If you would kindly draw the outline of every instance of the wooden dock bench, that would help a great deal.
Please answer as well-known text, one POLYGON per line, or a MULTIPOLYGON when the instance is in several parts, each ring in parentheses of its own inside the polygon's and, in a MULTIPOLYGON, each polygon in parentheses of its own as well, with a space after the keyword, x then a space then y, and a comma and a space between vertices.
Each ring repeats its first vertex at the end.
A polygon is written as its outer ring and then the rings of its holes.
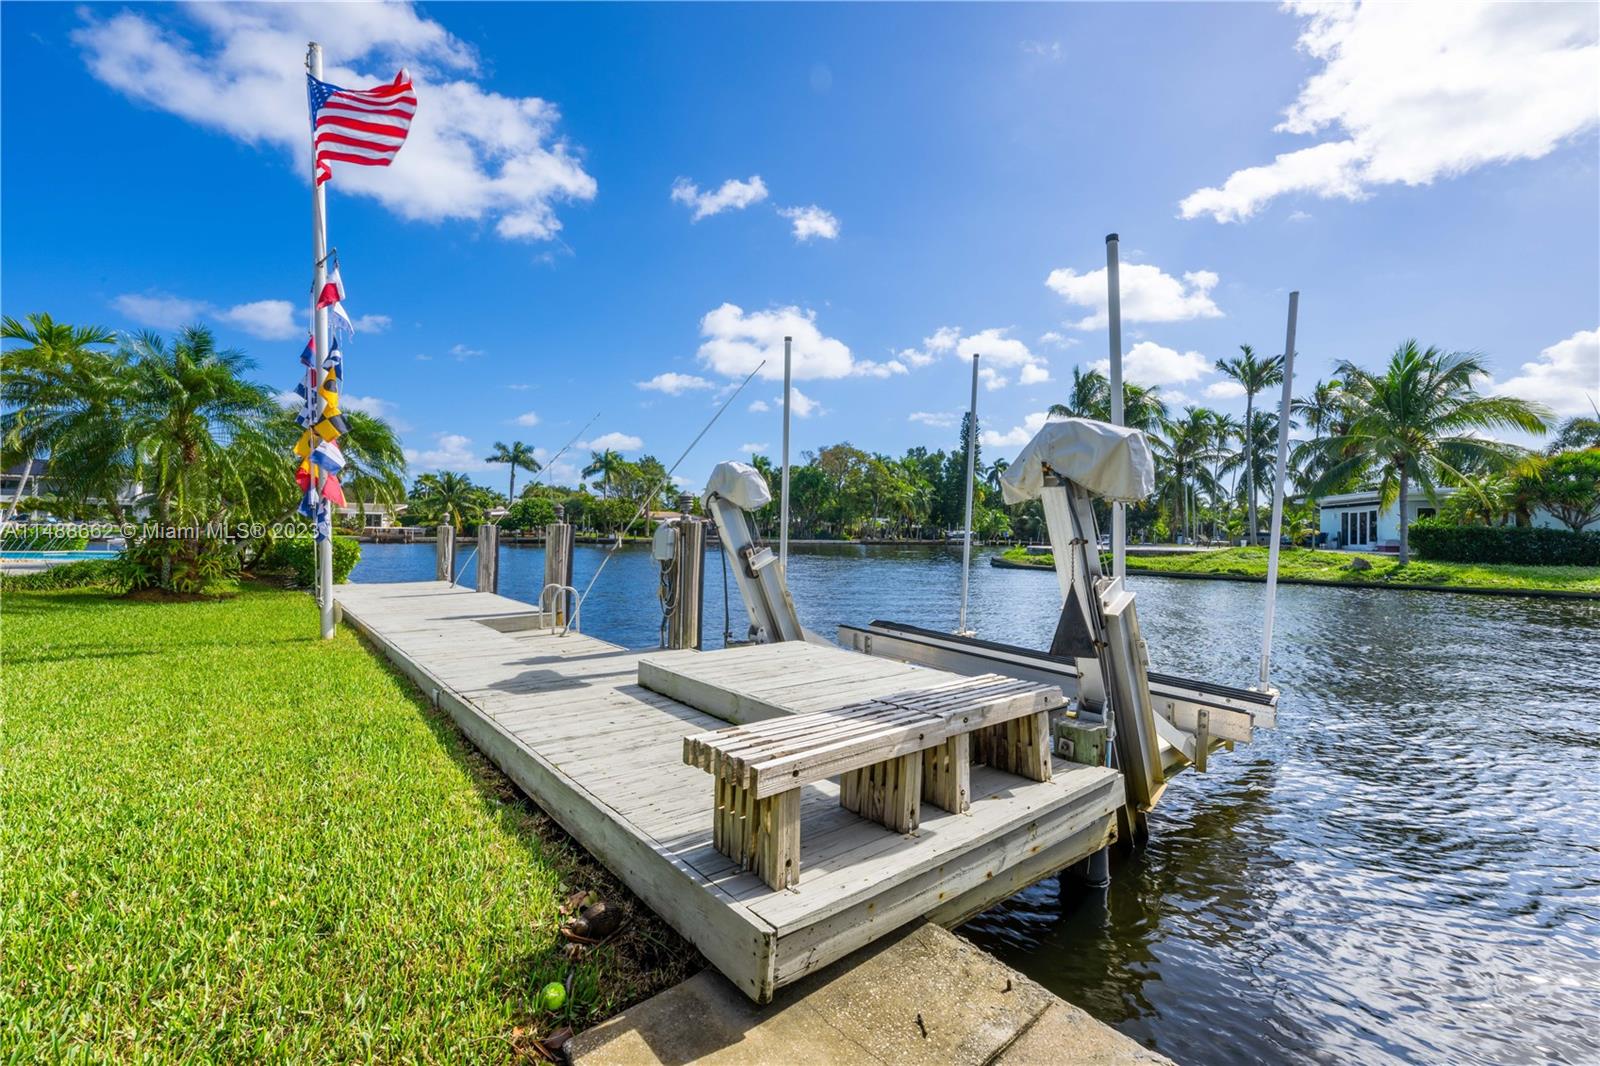
POLYGON ((1037 781, 1051 780, 1049 711, 1066 702, 1059 688, 987 674, 866 700, 829 710, 765 720, 685 737, 683 761, 714 776, 713 843, 716 849, 776 889, 798 884, 800 860, 800 789, 808 783, 839 776, 841 806, 900 833, 915 833, 923 801, 956 814, 969 809, 971 764, 976 761, 1037 781))

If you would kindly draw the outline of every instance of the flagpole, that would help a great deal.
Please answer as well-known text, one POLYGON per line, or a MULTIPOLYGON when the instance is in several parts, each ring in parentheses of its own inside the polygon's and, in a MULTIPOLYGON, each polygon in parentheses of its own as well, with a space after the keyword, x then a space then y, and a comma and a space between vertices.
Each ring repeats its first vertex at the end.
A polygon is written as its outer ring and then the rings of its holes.
POLYGON ((963 540, 961 596, 957 635, 971 636, 976 634, 967 625, 971 554, 973 535, 973 510, 975 483, 975 460, 978 428, 976 410, 979 375, 979 353, 972 353, 971 395, 967 429, 966 484, 963 540))
MULTIPOLYGON (((1119 234, 1113 233, 1106 236, 1108 306, 1110 415, 1112 424, 1120 426, 1125 422, 1120 297, 1119 234)), ((1113 576, 1120 579, 1126 575, 1126 515, 1124 502, 1119 501, 1112 503, 1112 526, 1111 539, 1113 576)))
POLYGON ((785 336, 784 341, 784 387, 782 421, 782 433, 779 554, 782 574, 787 575, 788 542, 789 538, 790 436, 790 412, 792 357, 792 337, 785 336))
MULTIPOLYGON (((328 308, 318 306, 327 275, 327 247, 325 190, 316 180, 315 151, 315 126, 311 129, 313 166, 312 175, 313 252, 314 268, 311 296, 314 341, 313 364, 313 384, 318 393, 322 390, 327 372, 324 366, 329 350, 328 308)), ((320 631, 322 639, 332 639, 335 632, 333 603, 332 552, 333 517, 330 506, 327 538, 316 542, 317 576, 317 596, 320 612, 320 631)), ((324 75, 321 45, 312 41, 308 46, 307 69, 311 76, 320 81, 324 75)), ((314 421, 309 429, 313 453, 318 442, 314 421)), ((321 490, 313 478, 317 501, 321 501, 321 490)))

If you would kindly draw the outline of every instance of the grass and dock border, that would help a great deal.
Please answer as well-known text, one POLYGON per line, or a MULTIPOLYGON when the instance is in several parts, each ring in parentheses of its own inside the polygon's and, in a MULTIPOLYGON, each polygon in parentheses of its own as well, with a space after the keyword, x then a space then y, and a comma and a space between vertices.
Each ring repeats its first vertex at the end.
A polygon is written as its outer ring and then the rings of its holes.
MULTIPOLYGON (((1531 596, 1560 599, 1600 599, 1600 568, 1532 566, 1505 564, 1468 564, 1415 560, 1402 568, 1394 555, 1292 548, 1280 551, 1279 583, 1327 587, 1458 593, 1503 596, 1531 596), (1362 559, 1370 569, 1350 569, 1354 559, 1362 559)), ((1130 574, 1193 580, 1265 582, 1268 548, 1237 547, 1220 550, 1157 556, 1128 556, 1127 569, 1130 574)), ((1000 568, 1052 571, 1054 559, 1048 554, 1028 554, 1024 548, 1013 548, 991 557, 991 565, 1000 568)))

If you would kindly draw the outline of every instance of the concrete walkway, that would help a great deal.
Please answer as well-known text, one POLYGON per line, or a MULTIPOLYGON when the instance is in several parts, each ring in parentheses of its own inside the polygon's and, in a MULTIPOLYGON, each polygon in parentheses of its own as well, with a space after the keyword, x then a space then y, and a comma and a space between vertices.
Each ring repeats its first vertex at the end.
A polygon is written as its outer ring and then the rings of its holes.
POLYGON ((566 1051, 579 1066, 636 1066, 698 1062, 735 1066, 776 1063, 993 1064, 997 1066, 1171 1064, 1168 1060, 1088 1015, 959 937, 927 922, 907 927, 783 990, 772 1003, 759 1008, 711 968, 574 1038, 566 1051))

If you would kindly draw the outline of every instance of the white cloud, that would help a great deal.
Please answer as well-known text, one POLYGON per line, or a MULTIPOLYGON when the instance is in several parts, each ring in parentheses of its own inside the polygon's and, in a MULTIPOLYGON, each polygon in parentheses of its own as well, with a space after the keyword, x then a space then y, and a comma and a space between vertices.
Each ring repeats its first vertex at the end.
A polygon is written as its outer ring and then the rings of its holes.
POLYGON ((769 405, 766 401, 757 399, 753 401, 748 405, 747 410, 752 413, 763 413, 767 412, 771 409, 769 405))
MULTIPOLYGON (((1219 280, 1217 273, 1205 270, 1188 272, 1174 278, 1153 264, 1122 263, 1119 269, 1122 322, 1171 322, 1222 317, 1222 312, 1209 296, 1219 280)), ((1100 329, 1108 324, 1107 270, 1103 268, 1080 274, 1069 268, 1057 268, 1048 275, 1045 284, 1072 304, 1091 309, 1093 313, 1070 325, 1079 330, 1100 329)))
POLYGON ((908 367, 898 359, 892 358, 884 361, 861 360, 856 362, 853 371, 853 376, 871 377, 881 379, 908 373, 908 367))
POLYGON ((536 426, 540 423, 540 419, 537 413, 533 411, 529 411, 516 416, 513 420, 518 426, 527 427, 532 427, 536 426))
POLYGON ((218 313, 217 317, 238 327, 251 335, 267 339, 287 339, 299 336, 304 328, 296 321, 295 306, 285 300, 261 300, 238 305, 218 313))
POLYGON ((198 321, 211 309, 203 302, 162 294, 122 294, 112 299, 112 305, 119 311, 140 324, 159 328, 174 329, 193 324, 198 321))
POLYGON ((1043 363, 1030 363, 1022 367, 1018 379, 1018 384, 1024 386, 1046 382, 1051 380, 1048 368, 1043 363))
POLYGON ((490 468, 490 464, 473 449, 471 438, 459 434, 437 433, 434 447, 422 450, 406 448, 404 452, 408 465, 417 472, 430 472, 444 470, 463 472, 483 471, 490 468))
POLYGON ((942 355, 954 350, 961 334, 959 328, 954 326, 942 326, 923 341, 923 346, 921 350, 910 348, 904 349, 896 356, 897 360, 910 367, 921 367, 929 365, 942 355))
POLYGON ((462 343, 458 343, 449 348, 449 354, 453 356, 457 361, 464 361, 485 354, 483 350, 472 348, 462 343))
POLYGON ((296 338, 302 335, 303 327, 296 321, 294 305, 284 300, 258 300, 223 308, 202 301, 158 293, 119 295, 111 301, 115 308, 140 324, 165 329, 179 329, 207 319, 234 326, 253 336, 272 340, 296 338))
POLYGON ((1081 343, 1080 338, 1067 336, 1058 331, 1052 330, 1041 335, 1038 339, 1038 344, 1061 348, 1076 346, 1081 343))
POLYGON ((378 333, 386 331, 393 324, 390 316, 379 314, 365 314, 355 318, 354 325, 357 332, 378 333))
POLYGON ((1218 222, 1243 221, 1279 195, 1301 192, 1324 198, 1361 199, 1387 184, 1423 185, 1494 163, 1540 158, 1600 120, 1594 73, 1600 66, 1600 51, 1593 5, 1364 3, 1359 6, 1295 1, 1288 6, 1306 19, 1297 47, 1322 65, 1304 84, 1276 132, 1331 135, 1334 139, 1277 155, 1273 162, 1236 171, 1219 187, 1201 188, 1180 202, 1182 218, 1208 215, 1218 222))
POLYGON ((1059 40, 1048 41, 1032 40, 1022 41, 1021 48, 1023 53, 1053 62, 1059 60, 1063 57, 1063 49, 1059 40))
POLYGON ((910 414, 907 420, 935 428, 951 428, 958 424, 961 416, 959 412, 924 412, 918 411, 910 414))
POLYGON ((1006 387, 1010 380, 991 367, 980 367, 978 376, 987 391, 994 391, 1006 387))
POLYGON ((1302 222, 1310 220, 1313 216, 1302 210, 1294 210, 1287 217, 1287 221, 1294 223, 1302 222))
POLYGON ((983 446, 993 448, 1019 448, 1029 442, 1039 431, 1047 421, 1049 417, 1046 412, 1036 412, 1026 415, 1022 424, 1014 427, 1005 433, 980 429, 979 438, 983 446))
POLYGON ((637 387, 644 390, 658 391, 673 396, 679 395, 687 391, 709 389, 714 387, 712 382, 702 377, 671 372, 664 372, 646 381, 636 382, 637 387))
POLYGON ((528 390, 531 386, 525 383, 512 383, 505 386, 508 389, 516 391, 523 391, 528 390))
POLYGON ((1592 404, 1600 403, 1600 329, 1579 332, 1542 350, 1537 359, 1522 364, 1518 375, 1502 383, 1495 383, 1490 389, 1495 395, 1509 396, 1546 404, 1558 417, 1593 414, 1592 404))
POLYGON ((392 402, 373 396, 364 396, 352 394, 340 394, 340 404, 342 409, 359 411, 379 418, 392 419, 396 408, 392 402))
POLYGON ((739 445, 737 451, 742 454, 756 454, 763 453, 771 446, 766 442, 760 442, 758 443, 744 443, 739 445))
POLYGON ((990 328, 961 338, 956 347, 956 355, 966 361, 972 354, 980 355, 980 365, 991 365, 1009 368, 1025 366, 1038 362, 1038 358, 1022 340, 1008 336, 1009 328, 990 328))
POLYGON ((389 81, 402 63, 414 74, 419 105, 406 143, 390 168, 335 167, 334 184, 343 193, 372 197, 403 219, 430 221, 450 219, 493 222, 499 236, 514 239, 551 239, 562 227, 554 211, 557 203, 592 200, 598 188, 573 147, 556 132, 560 117, 557 107, 542 98, 507 96, 485 89, 472 77, 480 72, 474 50, 409 5, 202 4, 144 14, 123 10, 103 18, 92 8, 72 36, 93 76, 130 98, 252 145, 276 148, 290 156, 296 176, 309 176, 305 83, 299 62, 307 40, 318 39, 337 61, 324 68, 325 81, 360 88, 389 81))
MULTIPOLYGON (((1191 350, 1182 353, 1149 341, 1143 341, 1136 344, 1125 353, 1123 361, 1124 380, 1147 385, 1164 385, 1195 380, 1211 370, 1213 364, 1198 352, 1191 350)), ((1101 359, 1092 365, 1103 374, 1109 374, 1109 359, 1101 359)))
POLYGON ((802 207, 779 208, 779 214, 790 221, 795 239, 800 242, 807 242, 816 238, 834 240, 839 236, 840 224, 834 215, 816 205, 802 207))
POLYGON ((1246 393, 1244 386, 1236 381, 1229 379, 1210 383, 1204 390, 1204 394, 1207 398, 1216 399, 1235 399, 1244 397, 1246 393))
POLYGON ((732 303, 725 303, 701 318, 701 335, 706 338, 697 352, 701 364, 726 377, 742 378, 766 360, 759 376, 767 380, 782 380, 784 366, 784 336, 792 337, 793 380, 840 378, 851 375, 857 368, 847 345, 820 332, 815 324, 815 313, 792 306, 748 313, 732 303))
MULTIPOLYGON (((790 407, 794 416, 800 418, 807 418, 813 415, 820 415, 826 413, 818 402, 802 393, 798 387, 791 386, 791 396, 790 407)), ((772 401, 774 405, 780 409, 783 401, 781 394, 772 401)))
POLYGON ((601 435, 589 441, 581 441, 576 444, 577 448, 593 451, 602 451, 610 449, 622 452, 639 451, 642 447, 642 439, 636 436, 616 431, 612 431, 601 435))
POLYGON ((693 222, 728 210, 739 210, 765 200, 768 194, 767 186, 759 175, 752 175, 746 182, 730 178, 714 191, 703 191, 692 181, 681 177, 676 180, 671 191, 671 200, 690 206, 693 222))

